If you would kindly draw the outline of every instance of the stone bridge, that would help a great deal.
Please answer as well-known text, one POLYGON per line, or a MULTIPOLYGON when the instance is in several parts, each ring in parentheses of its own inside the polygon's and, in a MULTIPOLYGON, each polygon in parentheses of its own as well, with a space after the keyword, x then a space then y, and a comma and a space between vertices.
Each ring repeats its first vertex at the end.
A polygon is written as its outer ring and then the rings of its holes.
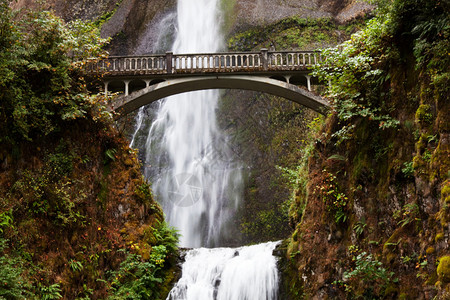
POLYGON ((100 76, 104 84, 104 92, 123 92, 111 103, 111 109, 123 115, 152 102, 175 94, 206 89, 240 89, 258 91, 280 96, 310 108, 320 113, 324 113, 330 105, 327 100, 311 92, 311 85, 317 81, 309 75, 312 66, 321 60, 320 52, 314 51, 284 51, 272 52, 264 48, 259 52, 184 54, 176 55, 171 52, 159 55, 112 57, 87 65, 87 74, 100 76))

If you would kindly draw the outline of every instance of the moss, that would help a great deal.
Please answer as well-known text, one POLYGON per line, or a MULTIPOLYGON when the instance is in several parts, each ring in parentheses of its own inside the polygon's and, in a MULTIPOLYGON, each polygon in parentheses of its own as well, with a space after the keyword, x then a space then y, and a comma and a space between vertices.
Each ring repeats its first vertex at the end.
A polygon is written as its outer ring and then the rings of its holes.
POLYGON ((441 232, 441 233, 436 234, 435 238, 435 242, 439 242, 439 241, 443 240, 444 235, 445 234, 441 232))
MULTIPOLYGON (((274 47, 279 50, 292 48, 311 49, 321 48, 338 43, 349 36, 349 32, 353 31, 358 25, 362 24, 361 20, 353 22, 354 23, 339 27, 330 18, 314 19, 309 19, 293 16, 265 26, 256 27, 243 32, 237 33, 228 39, 228 46, 230 50, 241 51, 246 51, 258 49, 265 47, 266 48, 274 47)), ((234 1, 228 0, 223 0, 225 3, 234 1)))
POLYGON ((290 240, 288 245, 287 246, 287 251, 286 249, 287 256, 292 258, 293 257, 297 254, 299 253, 299 242, 294 240, 290 240))
POLYGON ((387 255, 392 252, 391 250, 395 249, 399 242, 400 238, 401 228, 397 230, 396 230, 391 236, 385 243, 383 246, 383 254, 386 255, 387 255))
POLYGON ((390 299, 394 297, 398 293, 398 289, 395 284, 389 284, 386 288, 384 292, 384 294, 385 298, 390 299))
POLYGON ((445 256, 440 258, 438 267, 437 268, 437 273, 439 277, 439 280, 444 283, 449 283, 450 281, 450 256, 445 256))
POLYGON ((431 125, 433 120, 433 114, 431 113, 431 109, 430 105, 425 104, 421 104, 423 105, 420 105, 416 112, 415 117, 417 122, 424 126, 431 125))
POLYGON ((232 26, 235 21, 236 17, 236 13, 235 15, 234 10, 236 0, 222 0, 221 3, 221 12, 222 10, 224 16, 223 27, 225 32, 228 32, 232 26))
POLYGON ((447 180, 443 185, 443 187, 441 191, 441 200, 445 203, 447 204, 450 203, 450 180, 447 180))
POLYGON ((426 253, 429 254, 433 254, 435 252, 435 248, 433 247, 429 247, 426 249, 426 253))
POLYGON ((409 299, 408 295, 405 293, 401 293, 398 298, 400 300, 405 300, 409 299))

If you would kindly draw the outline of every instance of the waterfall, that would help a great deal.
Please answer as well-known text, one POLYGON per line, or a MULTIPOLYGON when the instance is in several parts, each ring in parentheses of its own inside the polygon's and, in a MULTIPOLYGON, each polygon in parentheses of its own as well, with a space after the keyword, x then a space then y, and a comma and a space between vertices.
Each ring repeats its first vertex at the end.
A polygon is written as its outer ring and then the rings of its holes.
MULTIPOLYGON (((149 107, 141 108, 136 117, 136 127, 131 139, 130 147, 138 147, 145 160, 145 176, 153 181, 153 189, 166 214, 166 218, 170 224, 178 229, 181 234, 181 247, 209 247, 220 246, 223 240, 229 238, 227 227, 239 204, 242 178, 240 164, 227 138, 218 127, 216 116, 219 92, 210 90, 182 94, 165 99, 149 107)), ((181 278, 171 291, 167 300, 276 300, 278 289, 278 272, 276 266, 276 260, 272 253, 278 242, 270 242, 265 244, 236 248, 199 248, 187 251, 183 265, 181 278)), ((152 49, 146 49, 144 40, 137 54, 166 51, 167 41, 174 40, 171 50, 175 53, 189 53, 216 52, 221 48, 220 21, 219 8, 220 0, 178 0, 177 13, 171 13, 162 19, 158 36, 152 49), (169 22, 176 19, 175 25, 169 22)))
MULTIPOLYGON (((181 235, 180 244, 185 247, 218 246, 223 238, 227 237, 228 233, 225 226, 238 207, 241 191, 241 173, 239 163, 235 161, 227 143, 227 138, 218 128, 215 111, 218 103, 219 93, 216 89, 182 94, 170 97, 161 102, 150 125, 144 121, 145 109, 140 109, 137 118, 136 130, 131 138, 131 147, 145 148, 145 170, 145 174, 153 183, 153 189, 166 214, 169 224, 177 228, 181 235), (138 131, 147 130, 145 146, 139 137, 138 131)), ((216 52, 222 47, 221 24, 219 10, 220 0, 178 0, 175 29, 175 39, 171 50, 175 53, 193 53, 216 52)), ((158 41, 168 41, 167 33, 161 31, 163 36, 156 39, 158 41)), ((176 19, 170 14, 165 20, 176 19)))
POLYGON ((278 242, 271 242, 257 245, 237 248, 215 248, 211 249, 203 248, 194 249, 187 252, 182 269, 182 276, 170 293, 167 300, 277 300, 278 287, 278 274, 276 266, 276 260, 272 253, 278 242))

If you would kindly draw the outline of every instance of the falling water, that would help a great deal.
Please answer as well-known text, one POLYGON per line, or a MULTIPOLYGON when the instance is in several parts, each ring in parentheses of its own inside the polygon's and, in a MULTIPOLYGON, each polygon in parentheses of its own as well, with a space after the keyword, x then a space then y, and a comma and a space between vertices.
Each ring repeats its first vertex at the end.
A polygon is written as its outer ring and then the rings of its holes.
MULTIPOLYGON (((215 114, 219 95, 217 91, 203 91, 183 94, 171 97, 157 103, 150 108, 141 108, 136 118, 136 129, 131 138, 131 146, 140 148, 140 152, 145 154, 145 175, 153 181, 153 188, 166 213, 169 223, 177 228, 182 235, 180 244, 185 247, 210 247, 220 245, 224 238, 229 238, 226 228, 239 203, 242 178, 239 164, 226 137, 218 127, 215 114)), ((171 291, 167 300, 276 300, 278 289, 278 272, 276 266, 276 260, 272 254, 277 242, 270 242, 265 244, 236 248, 199 248, 188 251, 182 269, 182 277, 171 291)), ((138 54, 171 50, 175 53, 189 53, 216 52, 221 48, 220 17, 218 10, 219 0, 179 0, 176 13, 169 14, 161 20, 159 34, 153 49, 147 49, 143 46, 138 49, 138 54), (167 42, 173 39, 172 32, 176 32, 172 49, 166 49, 167 42), (170 23, 176 18, 176 24, 170 23)))
POLYGON ((215 248, 213 249, 201 248, 190 250, 186 255, 185 262, 182 268, 182 276, 170 293, 167 300, 276 300, 278 289, 278 275, 276 265, 276 260, 272 253, 278 242, 270 242, 263 244, 238 248, 215 248))
MULTIPOLYGON (((149 127, 145 148, 146 174, 153 182, 153 188, 163 206, 169 223, 180 231, 181 237, 180 244, 185 247, 217 246, 227 234, 225 226, 236 209, 240 198, 241 173, 238 164, 233 160, 225 137, 218 128, 215 112, 219 95, 217 90, 204 91, 187 93, 171 97, 161 102, 153 122, 149 127)), ((179 0, 177 8, 177 17, 175 41, 171 50, 175 53, 194 53, 217 52, 221 47, 219 0, 179 0)), ((144 127, 144 109, 141 109, 137 117, 137 129, 132 138, 131 146, 139 146, 136 133, 144 127)))

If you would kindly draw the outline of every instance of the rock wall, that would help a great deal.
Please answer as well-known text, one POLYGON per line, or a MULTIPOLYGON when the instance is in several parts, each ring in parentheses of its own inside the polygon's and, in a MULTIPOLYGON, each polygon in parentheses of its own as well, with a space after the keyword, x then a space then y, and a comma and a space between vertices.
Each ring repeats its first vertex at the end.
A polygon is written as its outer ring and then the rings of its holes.
MULTIPOLYGON (((157 26, 163 18, 176 11, 176 0, 154 0, 150 1, 140 0, 73 0, 65 1, 49 0, 42 4, 35 0, 19 0, 11 4, 12 8, 32 8, 51 9, 66 20, 80 19, 104 22, 102 26, 102 37, 112 37, 108 51, 112 55, 143 54, 152 51, 156 41, 157 32, 161 29, 157 26)), ((330 18, 340 22, 346 22, 362 15, 371 10, 371 6, 364 2, 353 0, 307 0, 303 1, 287 0, 274 1, 268 0, 223 0, 223 10, 225 15, 223 19, 225 34, 240 32, 256 26, 264 26, 292 16, 298 16, 302 18, 330 18)))
POLYGON ((276 1, 268 0, 237 0, 235 7, 235 20, 234 29, 265 25, 272 23, 291 16, 299 16, 303 18, 331 18, 335 19, 339 22, 345 22, 357 17, 371 9, 371 7, 368 3, 352 0, 307 0, 303 1, 287 0, 276 1))

